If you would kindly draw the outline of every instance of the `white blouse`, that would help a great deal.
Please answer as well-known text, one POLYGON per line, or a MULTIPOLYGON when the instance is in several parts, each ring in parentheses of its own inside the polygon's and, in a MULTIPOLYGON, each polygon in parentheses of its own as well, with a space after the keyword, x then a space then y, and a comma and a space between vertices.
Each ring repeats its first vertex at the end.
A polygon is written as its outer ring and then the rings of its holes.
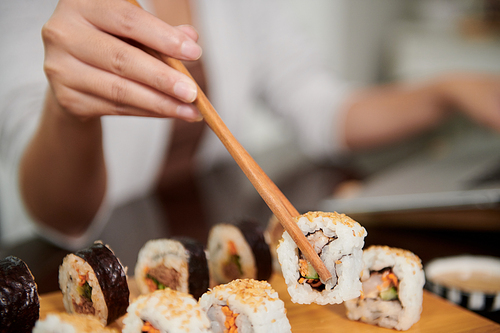
MULTIPOLYGON (((303 153, 313 158, 331 156, 341 150, 342 111, 340 107, 348 87, 328 73, 321 57, 303 34, 296 29, 279 2, 264 0, 241 1, 227 0, 198 1, 193 4, 203 50, 203 58, 210 89, 210 100, 226 124, 240 142, 253 154, 260 148, 270 149, 273 140, 278 140, 286 134, 298 143, 303 153), (265 112, 270 112, 280 126, 270 126, 260 120, 269 118, 265 112)), ((156 180, 167 144, 170 120, 150 118, 107 116, 102 118, 105 159, 108 170, 108 189, 104 203, 93 224, 85 234, 77 238, 69 238, 34 222, 23 207, 18 185, 18 170, 19 158, 37 126, 47 84, 43 71, 43 47, 39 31, 57 5, 57 0, 17 0, 0 2, 0 149, 0 191, 1 245, 10 245, 38 233, 59 245, 71 249, 81 248, 96 237, 102 229, 112 208, 150 192, 156 180)), ((206 131, 198 156, 204 169, 220 161, 231 157, 213 133, 206 131)), ((152 8, 145 2, 145 9, 152 8)))

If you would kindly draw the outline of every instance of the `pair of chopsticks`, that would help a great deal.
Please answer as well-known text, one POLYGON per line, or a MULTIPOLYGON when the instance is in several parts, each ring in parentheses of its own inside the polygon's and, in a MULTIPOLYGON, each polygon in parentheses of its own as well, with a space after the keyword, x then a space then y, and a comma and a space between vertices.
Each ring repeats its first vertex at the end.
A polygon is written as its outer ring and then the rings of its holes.
MULTIPOLYGON (((295 216, 299 216, 300 214, 269 177, 265 173, 256 162, 231 133, 218 114, 200 87, 197 84, 197 97, 193 103, 198 109, 208 125, 218 137, 223 144, 271 210, 278 219, 283 227, 289 234, 302 252, 305 257, 315 269, 324 284, 333 277, 332 276, 311 245, 292 218, 295 216)), ((159 53, 147 47, 142 47, 145 51, 161 60, 171 67, 194 79, 181 61, 159 53)), ((135 0, 126 0, 139 7, 141 6, 135 0)))

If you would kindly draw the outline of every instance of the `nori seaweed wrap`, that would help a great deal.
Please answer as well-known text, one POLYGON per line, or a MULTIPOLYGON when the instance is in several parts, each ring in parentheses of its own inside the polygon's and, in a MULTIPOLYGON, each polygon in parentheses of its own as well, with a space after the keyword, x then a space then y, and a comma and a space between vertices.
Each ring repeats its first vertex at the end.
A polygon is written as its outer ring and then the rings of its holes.
POLYGON ((36 283, 32 274, 27 265, 19 258, 12 256, 8 256, 0 261, 0 333, 17 332, 31 332, 35 324, 39 317, 40 306, 36 283))
POLYGON ((209 284, 209 279, 208 264, 203 245, 196 240, 186 237, 178 237, 179 238, 149 240, 140 250, 135 270, 135 277, 139 290, 143 294, 151 293, 156 290, 168 288, 190 294, 197 299, 208 290, 209 284))
POLYGON ((245 219, 232 224, 227 224, 223 223, 215 225, 210 232, 208 240, 209 264, 211 275, 216 284, 227 283, 233 280, 247 278, 259 280, 265 280, 269 279, 272 273, 272 259, 269 247, 264 236, 264 227, 260 225, 257 221, 249 219, 245 219))
POLYGON ((104 326, 109 324, 126 313, 126 310, 129 304, 129 291, 126 273, 121 263, 108 246, 105 245, 101 242, 95 242, 92 246, 65 257, 59 271, 59 284, 63 294, 63 299, 64 305, 68 313, 73 313, 88 314, 96 316, 104 326))

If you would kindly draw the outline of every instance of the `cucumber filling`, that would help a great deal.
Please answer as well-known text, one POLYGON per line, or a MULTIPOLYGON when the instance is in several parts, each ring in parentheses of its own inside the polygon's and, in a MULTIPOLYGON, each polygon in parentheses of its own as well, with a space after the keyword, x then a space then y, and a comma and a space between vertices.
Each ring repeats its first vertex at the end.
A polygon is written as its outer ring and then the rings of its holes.
POLYGON ((380 292, 380 298, 385 301, 395 300, 398 299, 398 293, 396 288, 394 287, 390 287, 392 288, 389 288, 380 292))
POLYGON ((87 281, 83 284, 83 285, 78 287, 78 292, 80 296, 84 297, 87 301, 92 302, 92 288, 87 281))
POLYGON ((159 290, 163 290, 167 288, 167 286, 157 280, 156 278, 149 274, 147 274, 146 277, 147 278, 151 280, 156 285, 156 289, 159 290))

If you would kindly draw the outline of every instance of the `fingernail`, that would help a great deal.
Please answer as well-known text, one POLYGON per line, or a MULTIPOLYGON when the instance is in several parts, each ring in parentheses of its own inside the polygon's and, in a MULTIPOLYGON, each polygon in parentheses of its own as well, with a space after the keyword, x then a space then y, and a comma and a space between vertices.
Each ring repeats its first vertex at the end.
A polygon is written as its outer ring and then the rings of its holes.
POLYGON ((190 59, 196 60, 197 59, 201 56, 202 52, 201 47, 193 41, 189 40, 184 42, 183 42, 181 46, 181 54, 186 57, 190 59))
POLYGON ((202 116, 194 105, 185 104, 181 104, 183 105, 179 105, 176 109, 176 112, 179 117, 189 121, 199 121, 203 119, 203 117, 202 116))
POLYGON ((197 95, 197 88, 194 84, 183 81, 179 81, 174 84, 173 90, 175 95, 180 99, 187 102, 193 102, 195 99, 197 95))

